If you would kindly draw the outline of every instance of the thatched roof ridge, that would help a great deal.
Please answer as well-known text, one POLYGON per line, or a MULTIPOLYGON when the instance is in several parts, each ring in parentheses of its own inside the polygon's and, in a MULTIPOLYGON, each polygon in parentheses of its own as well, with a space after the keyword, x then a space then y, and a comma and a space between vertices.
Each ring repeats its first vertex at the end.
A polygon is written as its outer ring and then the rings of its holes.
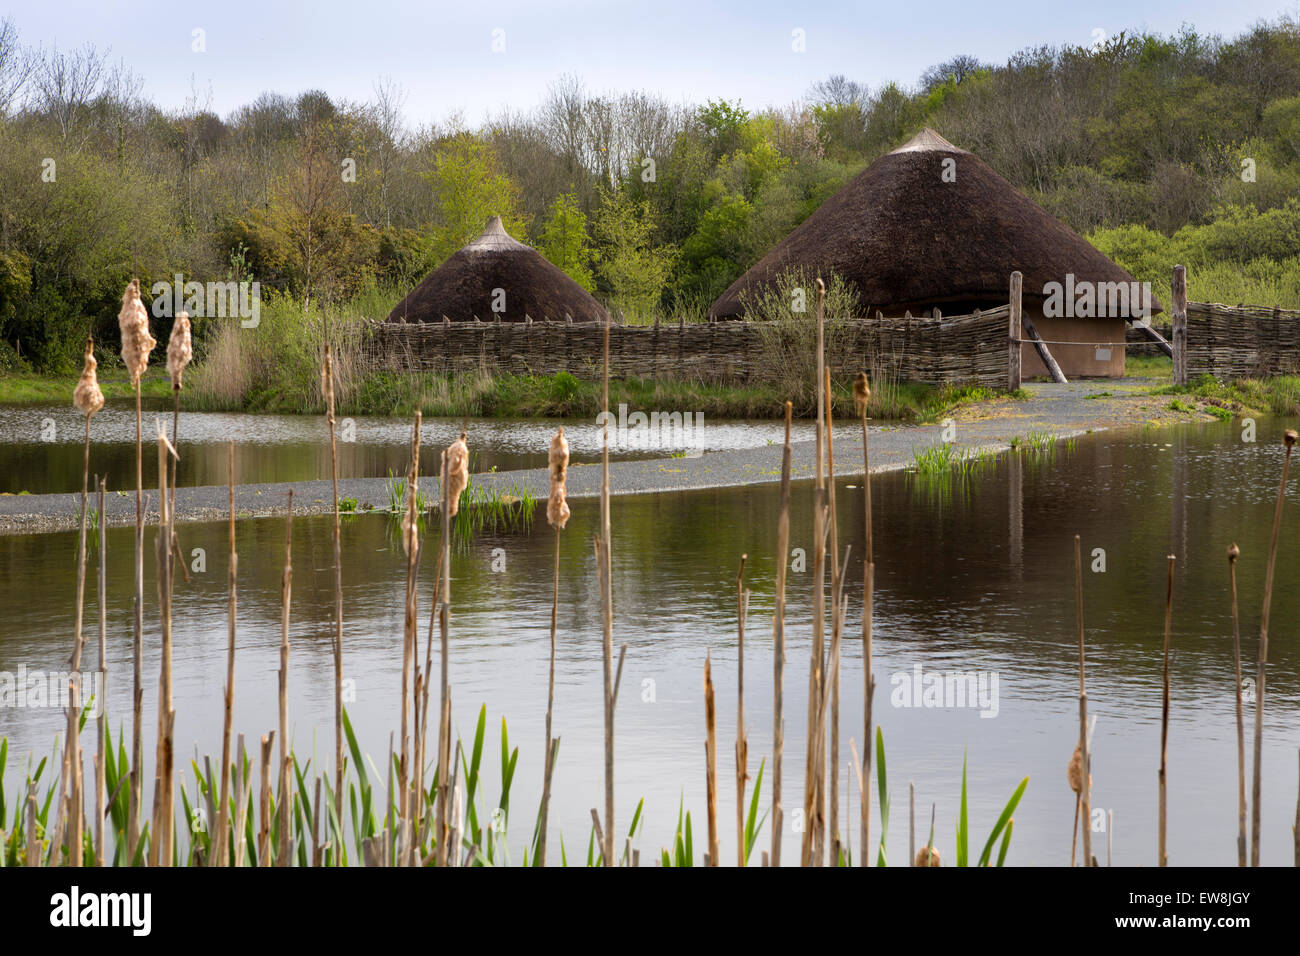
MULTIPOLYGON (((855 288, 864 310, 900 311, 945 305, 960 312, 1006 301, 1010 272, 1018 270, 1024 274, 1024 296, 1028 303, 1042 302, 1048 282, 1065 282, 1068 273, 1078 282, 1134 282, 1133 277, 972 154, 927 128, 902 146, 880 158, 836 193, 726 290, 711 307, 710 314, 723 319, 744 314, 743 297, 771 287, 780 274, 795 268, 812 277, 836 272, 855 288)), ((1152 313, 1160 311, 1160 303, 1151 297, 1152 313)))
POLYGON ((499 216, 494 216, 482 234, 450 257, 421 281, 389 314, 388 321, 426 322, 486 320, 524 321, 526 315, 536 321, 550 320, 603 321, 607 315, 602 305, 561 270, 529 246, 508 235, 499 216), (503 304, 504 308, 498 313, 493 310, 503 304))

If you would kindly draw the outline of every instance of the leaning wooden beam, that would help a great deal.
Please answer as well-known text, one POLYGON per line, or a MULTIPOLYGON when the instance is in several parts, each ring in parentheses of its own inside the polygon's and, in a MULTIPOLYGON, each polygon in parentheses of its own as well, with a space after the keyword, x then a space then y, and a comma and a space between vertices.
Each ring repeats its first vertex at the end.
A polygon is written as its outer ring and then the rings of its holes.
POLYGON ((1067 384, 1068 381, 1045 343, 1039 335, 1034 324, 1028 315, 1022 315, 1021 319, 1026 340, 1033 345, 1048 371, 1053 381, 1062 384, 1067 384))
POLYGON ((1168 356, 1172 358, 1174 354, 1173 346, 1154 328, 1146 322, 1138 322, 1134 321, 1133 327, 1138 330, 1148 338, 1156 343, 1163 352, 1168 356))

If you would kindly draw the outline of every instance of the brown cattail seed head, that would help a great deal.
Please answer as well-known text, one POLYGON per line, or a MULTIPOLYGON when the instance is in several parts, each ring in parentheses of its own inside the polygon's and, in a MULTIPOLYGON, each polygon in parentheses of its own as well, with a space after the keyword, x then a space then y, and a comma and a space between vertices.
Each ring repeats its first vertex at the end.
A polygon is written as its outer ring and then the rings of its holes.
POLYGON ((933 846, 925 846, 920 849, 917 854, 914 863, 914 867, 941 867, 941 862, 939 853, 933 846))
POLYGON ((1288 449, 1294 447, 1300 437, 1296 430, 1292 429, 1287 429, 1284 433, 1284 443, 1288 449))
POLYGON ((1238 557, 1240 553, 1238 546, 1234 543, 1228 548, 1227 554, 1229 562, 1234 562, 1238 557))
POLYGON ((191 324, 187 313, 183 311, 177 314, 170 335, 167 351, 167 369, 171 378, 173 390, 179 391, 182 387, 182 373, 192 359, 191 324))
POLYGON ((408 481, 407 492, 407 504, 401 522, 402 540, 404 551, 407 555, 411 554, 413 549, 417 547, 418 537, 418 513, 417 509, 418 491, 418 482, 413 479, 408 481))
POLYGON ((868 378, 865 372, 861 371, 855 377, 853 385, 854 402, 859 413, 863 412, 867 405, 870 395, 870 391, 868 378))
POLYGON ((194 356, 194 349, 190 341, 190 312, 178 312, 172 327, 172 335, 166 343, 166 373, 172 377, 172 387, 177 393, 181 388, 181 378, 186 367, 194 356))
MULTIPOLYGON (((1067 779, 1072 790, 1077 794, 1082 794, 1082 755, 1080 745, 1077 744, 1067 770, 1067 779)), ((1091 775, 1089 775, 1089 791, 1092 783, 1091 775)))
POLYGON ((322 397, 328 414, 332 420, 334 408, 333 368, 332 349, 327 344, 322 369, 322 397))
POLYGON ((103 407, 105 400, 97 382, 97 362, 93 354, 93 340, 89 337, 86 342, 83 371, 74 393, 74 406, 89 418, 94 415, 103 407))
POLYGON ((448 516, 453 517, 458 513, 460 495, 469 484, 469 472, 468 468, 469 456, 466 441, 466 435, 463 431, 460 437, 448 446, 443 455, 443 464, 446 476, 446 499, 448 503, 448 516))
POLYGON ((569 461, 569 445, 561 427, 553 438, 549 448, 550 487, 547 508, 547 520, 557 530, 563 529, 571 514, 566 499, 566 480, 569 461))
POLYGON ((119 314, 119 324, 122 342, 122 357, 133 384, 138 385, 141 377, 147 368, 150 353, 157 343, 150 333, 147 312, 140 298, 139 279, 132 279, 124 292, 122 308, 119 314))

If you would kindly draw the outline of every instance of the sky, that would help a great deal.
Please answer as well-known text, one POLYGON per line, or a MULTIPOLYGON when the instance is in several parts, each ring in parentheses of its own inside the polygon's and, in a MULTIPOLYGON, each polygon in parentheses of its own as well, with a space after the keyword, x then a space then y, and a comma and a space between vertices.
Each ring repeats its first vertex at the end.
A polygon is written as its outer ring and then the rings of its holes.
POLYGON ((683 104, 737 98, 752 110, 802 99, 815 81, 837 72, 875 88, 891 80, 913 85, 924 68, 962 52, 998 64, 1020 49, 1039 45, 1090 44, 1097 38, 1140 29, 1170 34, 1186 23, 1229 39, 1261 19, 1300 14, 1296 4, 1276 0, 1096 0, 1086 5, 1045 0, 841 2, 734 2, 547 0, 524 2, 392 2, 388 0, 233 0, 179 4, 172 0, 73 2, 9 0, 7 11, 25 44, 67 49, 94 42, 143 78, 143 94, 165 109, 181 108, 192 95, 223 117, 266 90, 290 95, 319 88, 339 100, 370 101, 377 81, 387 76, 404 90, 406 123, 414 128, 460 113, 472 126, 505 109, 527 110, 539 103, 548 85, 563 73, 577 75, 589 92, 645 90, 683 104))

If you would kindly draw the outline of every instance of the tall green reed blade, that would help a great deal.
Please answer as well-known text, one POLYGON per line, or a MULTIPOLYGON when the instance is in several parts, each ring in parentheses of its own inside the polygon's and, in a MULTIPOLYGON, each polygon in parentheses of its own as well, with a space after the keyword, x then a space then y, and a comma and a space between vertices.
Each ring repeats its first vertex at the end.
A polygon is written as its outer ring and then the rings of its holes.
MULTIPOLYGON (((995 842, 1005 827, 1007 827, 1016 808, 1029 782, 1029 777, 1026 777, 1015 790, 1002 812, 982 852, 977 865, 983 867, 988 865, 995 842)), ((1006 850, 1005 844, 1002 849, 1002 854, 1005 854, 1006 850)), ((965 802, 963 792, 963 808, 965 802)))
POLYGON ((1000 848, 996 865, 999 868, 1003 867, 1008 850, 1014 826, 1014 819, 1009 819, 1003 837, 1000 848))
MULTIPOLYGON (((644 805, 644 796, 639 801, 633 816, 631 824, 628 831, 628 841, 625 846, 630 847, 630 842, 635 839, 641 823, 644 805)), ((625 849, 622 860, 624 865, 630 865, 631 861, 629 857, 630 849, 625 849)))
POLYGON ((968 825, 967 802, 967 758, 964 752, 960 806, 956 837, 957 841, 956 858, 956 864, 959 868, 968 866, 968 825))
POLYGON ((878 773, 878 788, 881 822, 881 832, 878 850, 876 867, 887 867, 886 845, 889 826, 889 797, 887 781, 887 772, 882 728, 877 727, 876 742, 878 773))
POLYGON ((765 764, 765 757, 760 764, 746 819, 744 834, 745 838, 744 858, 747 866, 757 837, 768 815, 768 811, 764 811, 762 818, 757 817, 758 804, 762 786, 765 764))

